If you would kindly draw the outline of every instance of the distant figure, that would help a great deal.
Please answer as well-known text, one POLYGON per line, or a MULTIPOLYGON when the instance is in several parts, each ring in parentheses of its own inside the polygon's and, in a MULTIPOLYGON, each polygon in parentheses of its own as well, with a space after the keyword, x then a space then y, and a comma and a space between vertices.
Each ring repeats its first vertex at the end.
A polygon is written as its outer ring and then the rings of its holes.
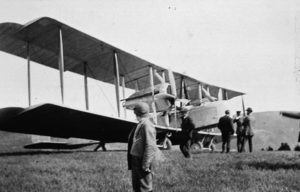
POLYGON ((242 122, 243 124, 243 117, 241 115, 241 111, 237 111, 235 116, 233 118, 233 123, 237 124, 236 125, 237 142, 237 150, 238 152, 242 152, 243 142, 243 127, 242 122))
POLYGON ((156 145, 156 131, 154 126, 149 118, 149 105, 143 102, 139 102, 134 108, 134 112, 136 117, 139 122, 136 128, 132 130, 129 136, 128 147, 128 155, 127 153, 128 161, 128 168, 132 173, 132 181, 133 191, 137 192, 144 191, 152 191, 153 189, 152 183, 153 177, 152 171, 151 169, 155 159, 155 155, 158 149, 156 145))
POLYGON ((186 158, 191 158, 190 148, 191 146, 192 139, 193 133, 193 129, 194 131, 195 126, 192 120, 189 116, 189 112, 187 108, 185 107, 181 110, 182 120, 181 126, 182 132, 182 139, 180 143, 180 149, 183 154, 186 158))
POLYGON ((269 151, 273 151, 274 149, 270 146, 265 150, 269 151))
POLYGON ((291 149, 289 145, 287 144, 289 143, 281 143, 281 145, 278 149, 278 151, 290 151, 291 149))
POLYGON ((245 145, 248 140, 249 143, 249 152, 252 152, 253 148, 252 141, 253 135, 254 137, 254 132, 253 132, 255 124, 255 119, 252 113, 253 112, 252 108, 249 107, 245 110, 247 111, 247 115, 244 119, 243 123, 244 129, 244 138, 243 147, 242 147, 244 152, 245 150, 245 145))
POLYGON ((225 115, 219 119, 218 127, 220 130, 222 134, 222 153, 224 153, 225 151, 225 145, 226 147, 226 151, 228 154, 230 151, 230 147, 231 135, 234 133, 233 124, 232 118, 230 116, 230 112, 231 111, 227 110, 225 111, 225 115))

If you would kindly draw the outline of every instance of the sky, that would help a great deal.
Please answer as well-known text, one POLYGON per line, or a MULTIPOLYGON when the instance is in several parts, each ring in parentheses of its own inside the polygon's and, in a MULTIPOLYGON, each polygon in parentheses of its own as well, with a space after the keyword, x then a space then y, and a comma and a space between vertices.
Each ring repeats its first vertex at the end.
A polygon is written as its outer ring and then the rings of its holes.
MULTIPOLYGON (((299 3, 295 0, 241 0, 191 0, 187 1, 171 0, 132 0, 128 1, 116 0, 105 1, 101 0, 80 1, 76 0, 54 0, 50 1, 42 0, 16 0, 12 1, 0 0, 0 23, 9 22, 24 24, 37 18, 46 16, 53 18, 101 40, 140 57, 155 64, 187 75, 208 83, 235 90, 245 92, 244 98, 246 107, 250 106, 256 111, 287 110, 300 110, 300 84, 296 83, 295 69, 298 56, 298 47, 300 28, 300 15, 297 21, 299 3)), ((0 107, 17 106, 27 107, 28 103, 27 90, 27 71, 26 60, 4 53, 0 51, 0 107)), ((57 71, 38 65, 32 65, 32 104, 47 102, 60 103, 59 75, 57 71)), ((89 80, 90 98, 91 111, 103 111, 112 115, 116 114, 116 108, 108 109, 108 106, 115 106, 115 99, 112 92, 114 88, 89 80)), ((65 104, 77 108, 84 108, 84 94, 82 77, 67 73, 65 79, 66 95, 65 104)))

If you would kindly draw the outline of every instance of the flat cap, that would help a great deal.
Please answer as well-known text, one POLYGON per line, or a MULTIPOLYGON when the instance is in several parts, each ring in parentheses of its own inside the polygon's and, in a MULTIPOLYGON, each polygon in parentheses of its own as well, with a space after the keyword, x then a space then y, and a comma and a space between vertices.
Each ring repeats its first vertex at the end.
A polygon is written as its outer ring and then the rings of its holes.
POLYGON ((149 111, 149 105, 147 103, 143 102, 139 102, 135 105, 134 110, 135 115, 140 116, 140 117, 148 115, 149 111))
POLYGON ((249 106, 246 110, 246 111, 253 112, 252 108, 250 107, 249 106))

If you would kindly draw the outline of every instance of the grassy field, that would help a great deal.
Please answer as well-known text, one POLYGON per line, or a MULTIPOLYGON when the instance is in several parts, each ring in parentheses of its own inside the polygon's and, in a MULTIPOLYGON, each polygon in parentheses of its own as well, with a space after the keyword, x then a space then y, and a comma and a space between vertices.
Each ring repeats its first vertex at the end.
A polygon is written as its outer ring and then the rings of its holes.
MULTIPOLYGON (((257 152, 250 154, 241 154, 235 153, 227 154, 204 152, 194 154, 193 159, 191 160, 184 159, 179 150, 174 150, 170 151, 163 151, 166 160, 158 163, 155 170, 154 191, 161 191, 260 191, 300 191, 300 153, 292 152, 257 152)), ((18 150, 14 151, 0 151, 0 192, 41 191, 131 191, 130 174, 127 170, 126 157, 126 151, 118 150, 105 152, 75 151, 31 151, 18 150)))

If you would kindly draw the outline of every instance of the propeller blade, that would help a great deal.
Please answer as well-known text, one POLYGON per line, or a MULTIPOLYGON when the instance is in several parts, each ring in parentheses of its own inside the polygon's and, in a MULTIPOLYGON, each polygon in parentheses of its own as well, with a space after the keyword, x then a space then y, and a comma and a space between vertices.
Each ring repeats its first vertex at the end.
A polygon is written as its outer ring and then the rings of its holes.
POLYGON ((204 92, 205 96, 208 100, 212 102, 217 101, 217 98, 211 96, 209 92, 202 87, 202 91, 204 92))
POLYGON ((218 99, 219 101, 223 100, 223 92, 222 88, 219 88, 218 95, 218 99))
POLYGON ((174 75, 171 69, 168 69, 168 73, 171 89, 171 94, 175 96, 176 98, 177 96, 176 84, 175 80, 174 75))

